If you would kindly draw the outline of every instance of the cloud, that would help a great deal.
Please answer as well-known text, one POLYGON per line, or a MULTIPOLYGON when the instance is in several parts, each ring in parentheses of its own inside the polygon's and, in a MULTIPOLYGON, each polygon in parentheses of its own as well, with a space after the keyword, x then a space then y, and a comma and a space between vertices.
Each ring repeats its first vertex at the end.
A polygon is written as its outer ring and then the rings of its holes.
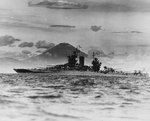
POLYGON ((123 58, 124 57, 128 57, 129 56, 128 52, 119 53, 117 52, 111 51, 113 52, 108 53, 108 56, 111 58, 118 57, 123 58))
POLYGON ((0 25, 2 26, 11 27, 15 27, 19 28, 17 27, 22 28, 27 28, 37 30, 48 31, 52 31, 52 29, 49 29, 51 28, 42 24, 37 24, 30 22, 32 23, 28 23, 24 21, 25 22, 15 21, 10 21, 8 18, 7 21, 0 21, 0 25))
POLYGON ((140 34, 144 32, 138 31, 115 31, 117 32, 113 32, 111 33, 122 34, 140 34))
POLYGON ((135 44, 133 45, 117 45, 117 47, 126 48, 135 48, 139 47, 146 48, 150 48, 150 44, 135 44))
POLYGON ((131 31, 131 33, 139 34, 143 32, 140 31, 131 31))
POLYGON ((35 52, 40 54, 44 52, 45 51, 39 50, 38 50, 35 52))
POLYGON ((50 25, 49 28, 51 30, 59 32, 66 32, 64 31, 69 32, 76 30, 76 26, 66 25, 50 25))
POLYGON ((0 51, 0 58, 11 58, 19 60, 21 60, 29 58, 29 55, 31 54, 24 54, 28 52, 21 52, 11 51, 13 52, 7 51, 0 51))
POLYGON ((27 47, 33 47, 34 43, 32 42, 24 42, 18 45, 18 46, 22 48, 27 47))
POLYGON ((49 26, 53 29, 58 30, 62 31, 60 30, 67 31, 71 31, 75 29, 76 27, 77 26, 65 25, 53 25, 49 26))
POLYGON ((137 0, 109 0, 103 1, 103 0, 101 1, 90 1, 88 2, 89 8, 89 9, 100 12, 143 12, 150 11, 150 3, 149 1, 137 0))
POLYGON ((88 51, 88 57, 92 58, 93 57, 93 53, 95 57, 107 57, 107 56, 104 52, 103 50, 93 49, 92 49, 88 51))
POLYGON ((5 46, 9 46, 7 45, 11 46, 13 46, 11 45, 18 41, 22 41, 19 39, 17 39, 9 35, 4 35, 6 36, 1 36, 0 39, 0 47, 5 46))
POLYGON ((122 34, 126 34, 130 32, 126 31, 116 31, 118 32, 113 32, 111 33, 122 34))
POLYGON ((150 11, 150 2, 147 0, 148 1, 140 0, 37 0, 33 0, 28 3, 28 5, 31 7, 43 7, 51 9, 86 9, 91 11, 106 12, 143 12, 150 11))
POLYGON ((96 26, 91 26, 91 30, 95 32, 100 31, 98 30, 102 30, 102 26, 98 26, 94 25, 96 26))
POLYGON ((75 26, 67 25, 52 25, 49 27, 55 27, 53 28, 57 27, 60 28, 58 27, 63 28, 75 28, 75 26))
POLYGON ((26 54, 27 55, 31 54, 31 52, 27 50, 22 50, 22 54, 26 54))
POLYGON ((55 46, 55 44, 53 43, 48 42, 44 40, 43 41, 42 40, 38 41, 35 45, 39 50, 40 48, 49 49, 55 46))
POLYGON ((28 5, 31 7, 43 7, 51 9, 86 9, 89 7, 87 5, 77 2, 70 1, 66 0, 48 0, 36 1, 36 2, 32 0, 33 1, 28 2, 28 5))
POLYGON ((149 1, 137 0, 104 0, 78 0, 74 1, 68 0, 32 0, 27 4, 31 7, 43 7, 51 9, 87 9, 91 11, 106 12, 137 12, 141 12, 150 11, 150 3, 149 1))
POLYGON ((22 52, 17 56, 21 56, 19 57, 23 59, 21 60, 25 59, 38 55, 35 53, 33 53, 27 50, 22 50, 22 52))
POLYGON ((5 18, 5 20, 0 20, 0 26, 9 27, 22 28, 35 30, 42 31, 47 32, 45 31, 52 32, 67 32, 74 31, 76 27, 77 26, 62 25, 53 25, 49 26, 47 23, 37 22, 22 20, 18 19, 20 20, 14 19, 13 21, 9 18, 5 18))
POLYGON ((119 59, 117 58, 124 59, 129 59, 137 61, 145 58, 149 58, 150 56, 150 45, 142 44, 135 44, 137 45, 133 44, 135 45, 117 45, 114 50, 115 51, 110 52, 108 55, 109 57, 119 59))
POLYGON ((139 47, 146 47, 150 48, 150 44, 140 44, 135 46, 139 47))
POLYGON ((16 52, 3 51, 0 51, 0 58, 8 57, 12 57, 16 56, 16 52))
POLYGON ((93 3, 92 9, 95 10, 103 12, 114 12, 112 11, 117 12, 122 11, 126 12, 131 10, 133 8, 131 6, 123 3, 110 2, 109 0, 109 2, 97 3, 93 3))

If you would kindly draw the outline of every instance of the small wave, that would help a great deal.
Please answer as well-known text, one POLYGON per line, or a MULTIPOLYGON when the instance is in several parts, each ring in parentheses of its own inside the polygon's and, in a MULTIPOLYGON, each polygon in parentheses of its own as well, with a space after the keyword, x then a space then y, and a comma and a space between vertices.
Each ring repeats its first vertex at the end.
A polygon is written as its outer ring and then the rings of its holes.
POLYGON ((81 119, 83 117, 72 116, 74 115, 63 114, 59 114, 48 112, 43 110, 43 113, 51 116, 62 118, 66 118, 77 119, 81 119))
POLYGON ((74 86, 93 86, 95 83, 94 79, 82 78, 80 79, 76 79, 71 82, 71 85, 74 86))
POLYGON ((123 116, 125 117, 121 117, 119 118, 129 120, 133 120, 137 121, 139 119, 135 117, 129 117, 123 116))
POLYGON ((138 95, 140 94, 139 90, 134 89, 130 89, 130 90, 126 92, 129 93, 130 95, 130 93, 138 95))
POLYGON ((46 85, 48 86, 43 86, 41 87, 48 88, 52 88, 57 89, 65 87, 64 85, 46 85))
POLYGON ((140 103, 140 101, 136 99, 130 98, 125 98, 124 100, 129 102, 133 102, 140 103))
POLYGON ((9 121, 11 121, 13 116, 18 119, 18 115, 21 119, 27 116, 30 121, 34 118, 34 120, 38 120, 42 119, 43 121, 50 120, 66 120, 73 121, 82 120, 86 121, 91 120, 96 121, 95 119, 103 120, 103 118, 107 120, 108 119, 113 118, 117 120, 137 120, 135 119, 130 119, 130 116, 136 117, 137 111, 140 110, 143 111, 149 111, 149 105, 148 101, 150 100, 149 96, 150 90, 150 83, 146 81, 141 80, 127 79, 110 76, 109 77, 101 76, 103 77, 87 76, 57 76, 59 75, 52 76, 48 74, 37 74, 33 75, 28 74, 24 75, 4 75, 3 80, 0 79, 1 86, 0 92, 1 90, 0 101, 0 109, 1 113, 0 116, 8 118, 8 113, 10 113, 11 117, 9 117, 9 121), (121 115, 116 114, 117 111, 126 112, 121 115), (100 116, 96 114, 102 114, 100 116))
POLYGON ((107 108, 103 108, 100 110, 114 110, 116 108, 110 107, 105 107, 107 108))
POLYGON ((132 88, 131 85, 127 84, 128 85, 120 85, 119 89, 122 89, 127 90, 132 88))
POLYGON ((46 99, 50 99, 61 98, 63 96, 59 95, 46 95, 42 96, 28 96, 28 98, 35 99, 41 98, 44 99, 45 98, 46 99))
POLYGON ((95 103, 91 103, 91 105, 95 105, 108 106, 113 106, 118 105, 116 103, 112 102, 103 102, 105 103, 99 102, 93 102, 95 103))
POLYGON ((7 92, 18 94, 23 93, 23 91, 19 90, 11 90, 7 92))
POLYGON ((95 98, 101 98, 102 96, 103 95, 99 95, 95 96, 95 98))
POLYGON ((133 105, 133 103, 125 102, 121 103, 124 105, 133 105))

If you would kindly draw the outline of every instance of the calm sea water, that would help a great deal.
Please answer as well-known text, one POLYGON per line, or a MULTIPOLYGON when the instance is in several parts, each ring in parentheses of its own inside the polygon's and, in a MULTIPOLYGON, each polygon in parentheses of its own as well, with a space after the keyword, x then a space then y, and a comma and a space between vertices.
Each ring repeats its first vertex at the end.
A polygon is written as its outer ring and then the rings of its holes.
POLYGON ((1 74, 0 77, 0 121, 150 121, 150 79, 123 78, 119 77, 107 77, 75 76, 63 76, 55 75, 55 76, 43 74, 1 74))

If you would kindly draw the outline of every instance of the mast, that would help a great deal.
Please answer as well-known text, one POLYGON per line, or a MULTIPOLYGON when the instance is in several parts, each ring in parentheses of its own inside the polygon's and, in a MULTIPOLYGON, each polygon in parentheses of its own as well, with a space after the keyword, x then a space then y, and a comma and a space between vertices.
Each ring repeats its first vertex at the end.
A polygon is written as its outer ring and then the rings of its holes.
POLYGON ((94 51, 92 55, 93 59, 94 59, 96 54, 95 53, 94 51))

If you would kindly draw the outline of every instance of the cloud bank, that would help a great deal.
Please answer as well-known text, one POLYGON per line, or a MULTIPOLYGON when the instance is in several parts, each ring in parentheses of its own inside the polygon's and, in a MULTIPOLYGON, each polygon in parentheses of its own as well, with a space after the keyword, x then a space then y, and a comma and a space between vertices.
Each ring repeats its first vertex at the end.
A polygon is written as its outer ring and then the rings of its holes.
POLYGON ((55 44, 53 43, 48 42, 44 40, 43 41, 42 40, 38 41, 35 45, 39 50, 40 48, 49 49, 55 46, 55 44))
POLYGON ((28 5, 31 7, 43 7, 51 9, 86 9, 89 7, 87 5, 77 2, 70 1, 66 0, 48 0, 38 1, 36 2, 32 0, 33 1, 28 2, 28 5))
POLYGON ((33 47, 34 43, 32 42, 24 42, 18 45, 18 46, 22 48, 27 47, 33 47))
POLYGON ((117 32, 113 32, 111 33, 122 34, 140 34, 144 32, 138 31, 115 31, 117 32))
POLYGON ((97 31, 102 30, 102 26, 98 26, 94 25, 96 26, 91 26, 91 30, 95 32, 99 32, 97 31))
POLYGON ((96 57, 108 57, 104 52, 103 50, 93 49, 92 49, 88 51, 88 57, 93 58, 93 56, 96 57))
POLYGON ((10 51, 0 51, 0 58, 9 58, 19 60, 23 60, 29 58, 30 55, 31 57, 31 53, 29 54, 27 54, 27 51, 26 53, 24 49, 22 52, 10 51))
POLYGON ((87 9, 91 11, 106 12, 143 12, 150 11, 150 2, 147 0, 148 1, 140 0, 79 0, 45 0, 33 0, 28 3, 28 5, 31 7, 43 7, 51 9, 87 9))
POLYGON ((22 50, 22 54, 26 54, 27 55, 31 54, 31 52, 27 50, 22 50))
POLYGON ((92 0, 88 2, 89 8, 90 9, 94 11, 103 12, 146 12, 150 11, 150 3, 149 1, 139 0, 107 0, 103 1, 105 0, 97 1, 99 0, 95 1, 97 0, 93 1, 92 0))
POLYGON ((0 47, 5 46, 12 46, 13 43, 14 45, 14 43, 22 40, 18 39, 17 39, 12 36, 8 35, 4 35, 6 36, 1 36, 0 39, 0 47))

